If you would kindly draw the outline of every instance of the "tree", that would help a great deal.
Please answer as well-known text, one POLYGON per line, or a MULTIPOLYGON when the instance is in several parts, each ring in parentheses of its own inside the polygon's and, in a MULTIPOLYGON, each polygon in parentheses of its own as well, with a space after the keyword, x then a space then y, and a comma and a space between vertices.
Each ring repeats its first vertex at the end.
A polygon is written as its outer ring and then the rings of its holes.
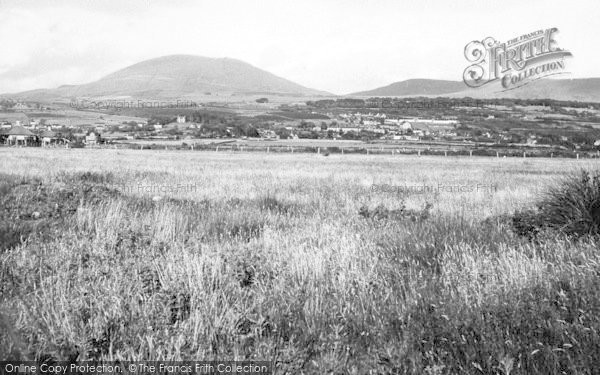
POLYGON ((315 127, 314 123, 305 121, 306 120, 302 120, 299 126, 299 128, 304 129, 311 129, 315 127))
POLYGON ((287 129, 282 127, 274 130, 277 135, 282 139, 286 139, 290 137, 291 136, 291 132, 287 129))

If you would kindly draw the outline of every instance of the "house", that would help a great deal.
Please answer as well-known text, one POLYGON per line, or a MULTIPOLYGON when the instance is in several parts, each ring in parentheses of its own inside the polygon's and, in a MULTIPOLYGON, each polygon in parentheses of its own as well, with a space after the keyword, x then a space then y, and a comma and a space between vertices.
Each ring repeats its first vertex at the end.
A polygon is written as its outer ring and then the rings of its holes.
POLYGON ((177 123, 185 123, 186 121, 186 116, 184 116, 178 115, 177 118, 177 123))
POLYGON ((261 138, 274 139, 279 138, 276 133, 272 130, 266 129, 257 129, 257 131, 259 135, 261 138))
POLYGON ((404 133, 409 132, 407 131, 412 131, 412 125, 410 122, 406 121, 402 121, 400 124, 400 130, 404 133))
POLYGON ((85 143, 88 144, 92 145, 101 143, 101 135, 98 133, 94 131, 91 131, 87 133, 85 137, 85 143))
POLYGON ((48 146, 52 144, 63 144, 69 141, 67 140, 59 137, 55 132, 48 130, 46 130, 39 134, 39 136, 41 139, 41 143, 42 147, 48 146))
POLYGON ((385 125, 398 125, 404 120, 398 119, 385 119, 384 122, 385 125))
POLYGON ((527 139, 526 144, 529 145, 533 145, 537 144, 537 140, 535 138, 531 137, 527 139))
POLYGON ((30 108, 29 106, 23 103, 17 103, 13 108, 13 110, 17 111, 22 110, 29 110, 30 108))
POLYGON ((21 126, 14 126, 7 132, 8 136, 6 140, 7 144, 22 145, 29 145, 35 143, 37 137, 30 131, 21 126))
POLYGON ((600 146, 600 139, 598 141, 597 139, 594 143, 594 146, 600 146))

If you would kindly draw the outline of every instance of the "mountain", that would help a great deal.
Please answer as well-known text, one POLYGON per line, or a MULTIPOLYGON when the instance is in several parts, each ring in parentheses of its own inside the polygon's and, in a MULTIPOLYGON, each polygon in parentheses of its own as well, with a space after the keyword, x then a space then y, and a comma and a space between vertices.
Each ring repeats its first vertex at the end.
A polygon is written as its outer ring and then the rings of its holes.
POLYGON ((95 97, 116 97, 151 98, 191 98, 208 94, 242 95, 246 94, 297 96, 331 95, 327 93, 305 87, 265 71, 239 60, 227 58, 214 58, 186 55, 171 55, 143 61, 108 75, 94 82, 80 85, 67 85, 54 89, 33 90, 17 94, 12 96, 35 99, 46 98, 95 97))
POLYGON ((531 82, 521 87, 504 92, 497 82, 477 88, 469 88, 461 81, 453 81, 418 79, 413 79, 399 82, 373 90, 350 94, 350 96, 436 96, 459 97, 488 98, 546 99, 600 102, 600 78, 584 78, 580 79, 542 79, 531 82))
POLYGON ((600 78, 584 78, 580 79, 542 79, 531 82, 521 87, 509 91, 499 92, 500 88, 496 85, 485 86, 475 89, 467 88, 463 86, 464 90, 448 95, 454 97, 464 97, 469 96, 475 98, 503 98, 526 99, 550 99, 589 102, 600 102, 600 78))
POLYGON ((466 86, 463 82, 442 80, 424 79, 411 79, 404 81, 397 82, 389 85, 371 90, 354 93, 349 95, 354 96, 417 96, 438 95, 451 93, 463 90, 466 86))

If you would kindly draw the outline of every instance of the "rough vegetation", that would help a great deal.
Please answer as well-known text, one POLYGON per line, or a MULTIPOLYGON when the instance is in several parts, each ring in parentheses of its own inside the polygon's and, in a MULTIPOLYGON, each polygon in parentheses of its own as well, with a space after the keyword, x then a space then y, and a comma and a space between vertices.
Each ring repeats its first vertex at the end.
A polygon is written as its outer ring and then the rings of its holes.
POLYGON ((553 191, 533 213, 562 212, 563 221, 523 222, 538 231, 534 242, 513 232, 510 211, 530 207, 533 194, 513 187, 549 183, 571 165, 516 161, 492 165, 475 158, 448 162, 423 157, 408 160, 422 163, 414 168, 404 159, 362 156, 319 158, 315 156, 191 154, 189 164, 178 164, 182 153, 122 153, 49 150, 38 172, 6 173, 10 170, 29 171, 39 161, 31 150, 3 151, 1 183, 0 322, 0 359, 89 360, 265 359, 272 361, 278 374, 368 373, 389 374, 553 374, 598 373, 600 366, 600 255, 591 219, 581 226, 586 210, 594 214, 594 176, 571 183, 578 195, 553 191), (397 195, 372 193, 364 179, 401 184, 400 178, 413 178, 413 184, 450 184, 499 183, 497 191, 397 195), (177 184, 192 180, 199 185, 198 191, 163 194, 160 198, 127 187, 142 184, 177 184))
POLYGON ((518 234, 533 237, 545 229, 553 230, 571 237, 596 236, 600 235, 600 172, 581 171, 579 175, 571 175, 562 179, 557 185, 550 188, 541 196, 535 208, 517 212, 513 217, 513 227, 518 234))

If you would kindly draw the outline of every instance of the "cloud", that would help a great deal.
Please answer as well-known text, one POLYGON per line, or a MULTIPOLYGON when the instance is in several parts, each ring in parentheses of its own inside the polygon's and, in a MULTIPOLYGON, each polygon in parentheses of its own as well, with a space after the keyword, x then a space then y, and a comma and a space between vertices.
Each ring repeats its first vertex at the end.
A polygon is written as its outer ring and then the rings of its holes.
POLYGON ((74 2, 63 0, 49 2, 26 0, 22 2, 0 1, 0 44, 7 53, 0 54, 0 92, 12 92, 37 88, 90 82, 116 70, 146 59, 171 54, 189 54, 213 57, 228 57, 240 59, 306 86, 337 93, 359 91, 409 78, 459 79, 467 63, 461 53, 467 42, 489 36, 504 40, 541 28, 556 26, 561 29, 560 45, 575 52, 574 73, 581 76, 598 76, 597 51, 586 44, 589 36, 599 33, 597 22, 587 22, 600 8, 596 0, 584 0, 576 7, 565 7, 562 2, 552 0, 524 2, 513 0, 493 4, 472 0, 450 2, 439 0, 408 1, 316 0, 294 1, 180 1, 172 3, 161 0, 107 1, 88 1, 74 2))

